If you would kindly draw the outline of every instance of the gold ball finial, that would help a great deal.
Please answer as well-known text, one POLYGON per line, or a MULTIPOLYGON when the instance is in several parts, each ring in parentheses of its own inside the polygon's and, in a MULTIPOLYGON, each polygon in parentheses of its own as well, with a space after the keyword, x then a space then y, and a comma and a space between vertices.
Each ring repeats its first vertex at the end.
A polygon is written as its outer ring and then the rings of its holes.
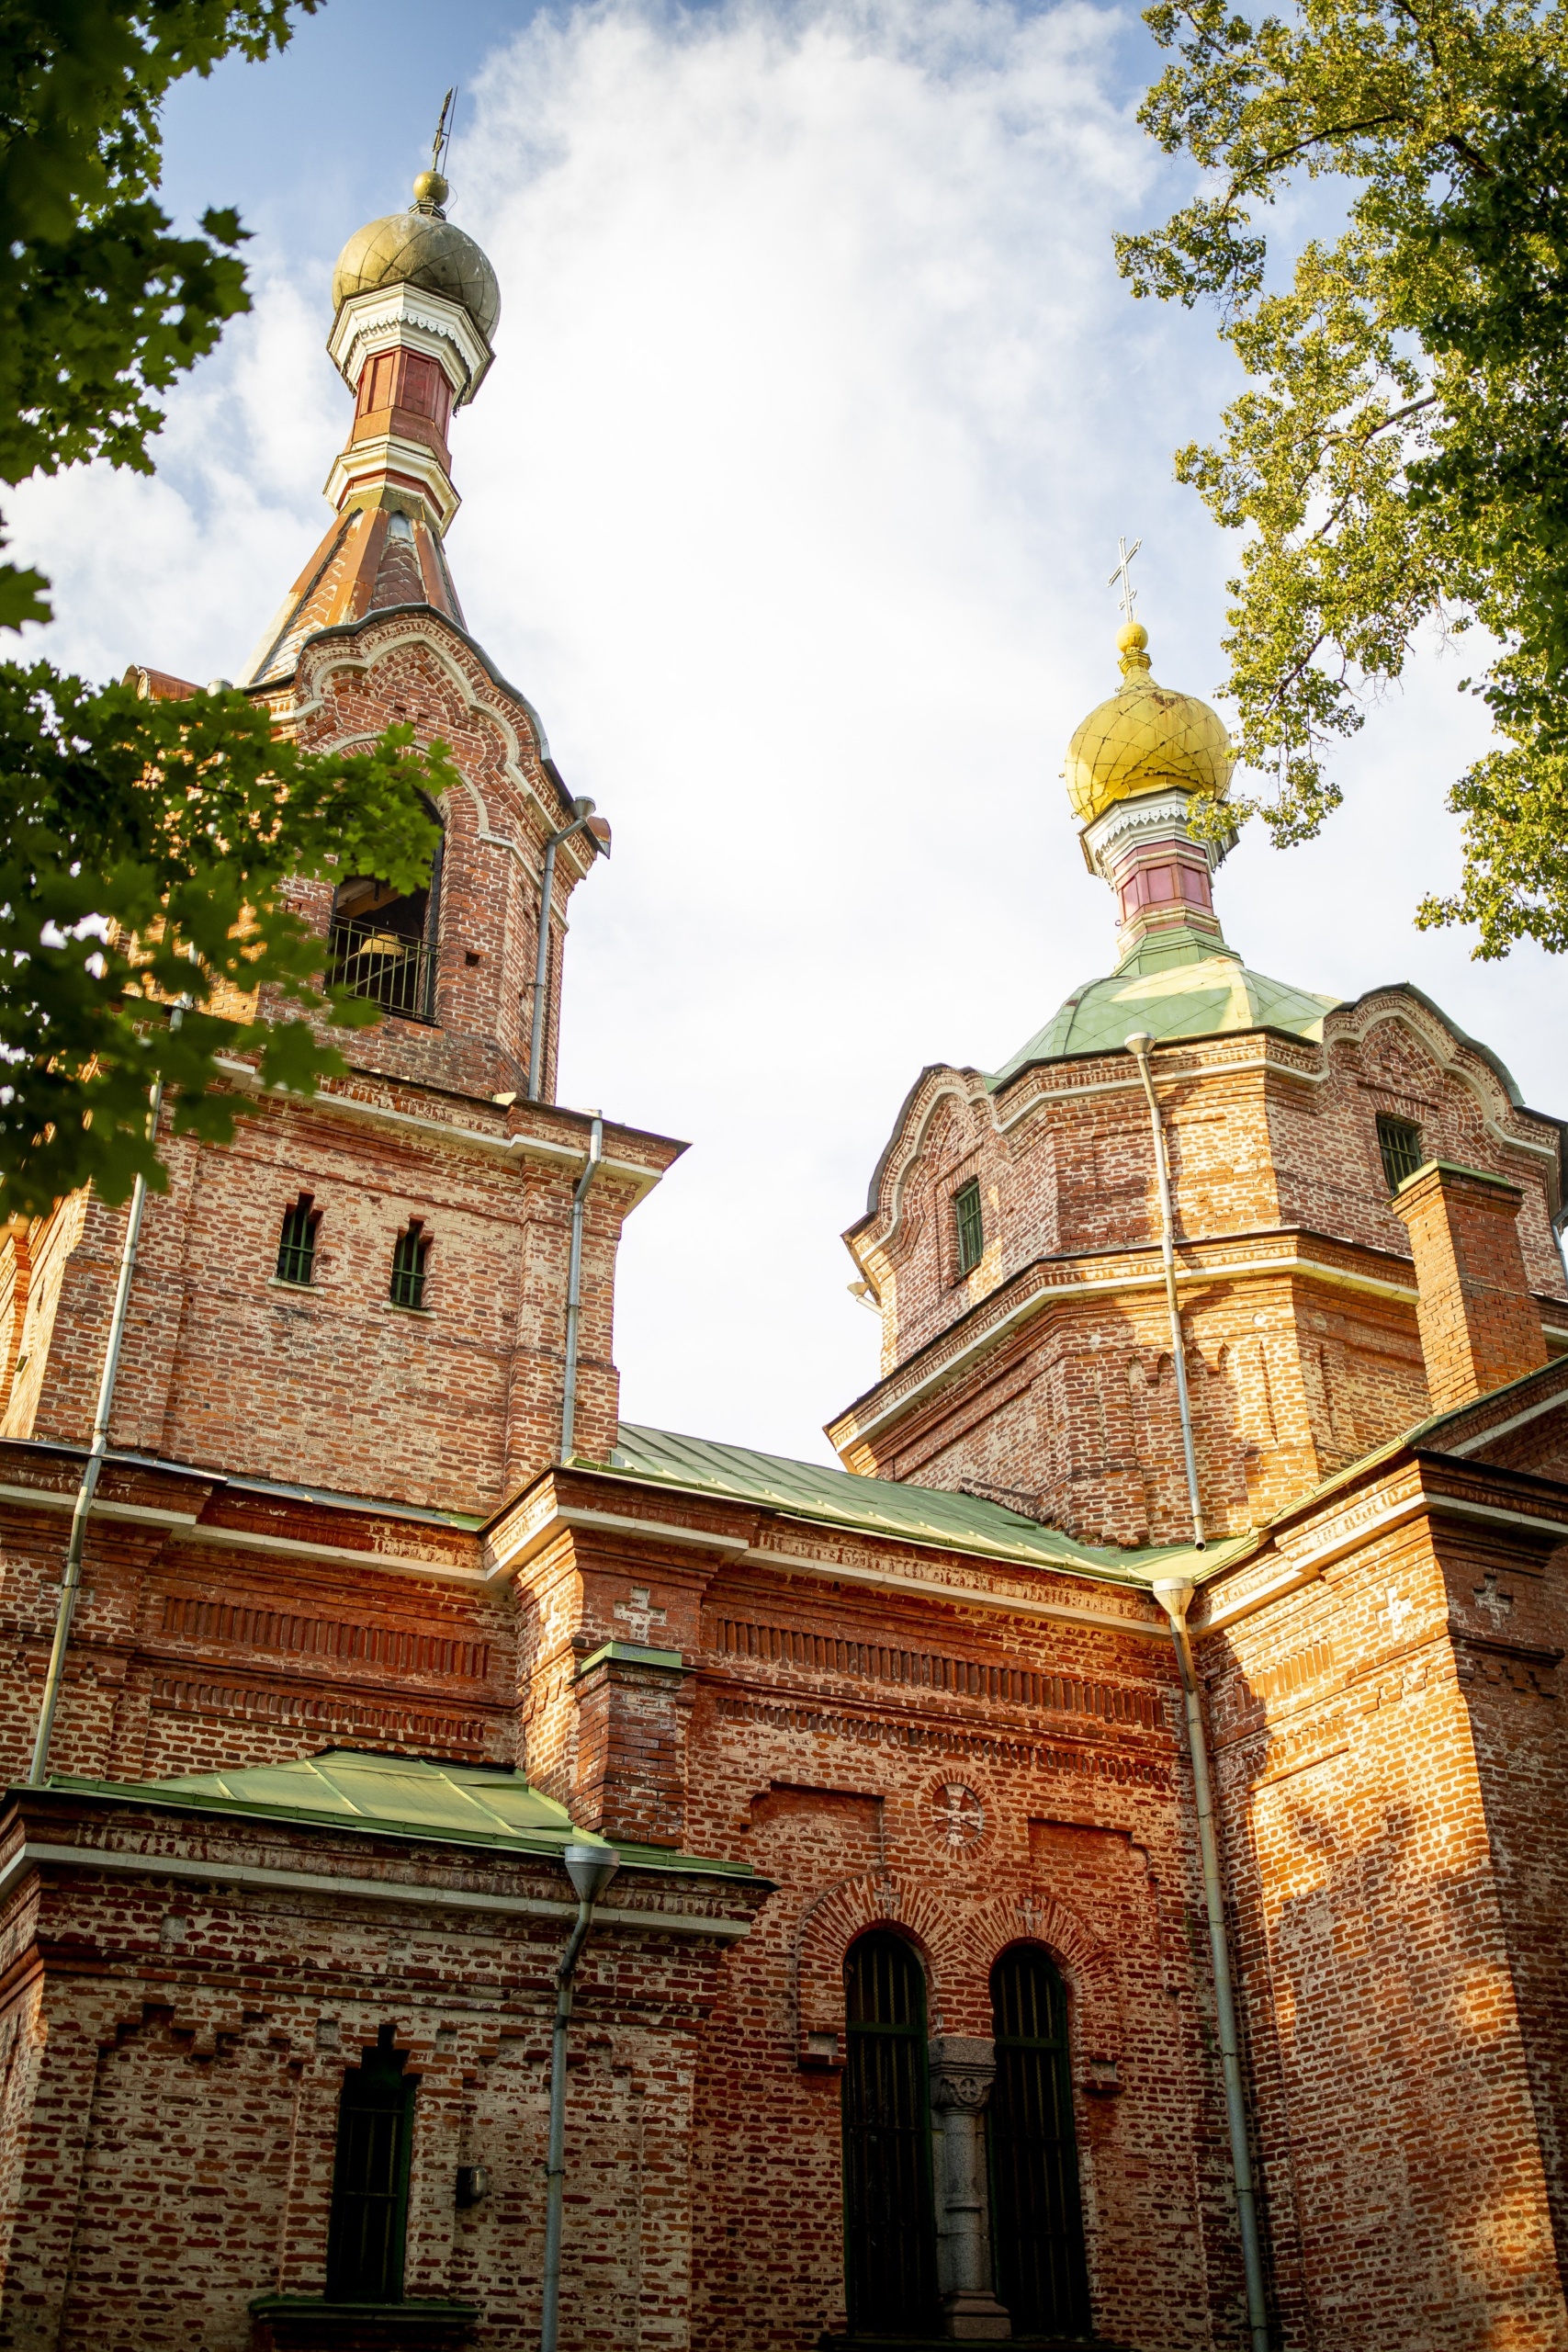
POLYGON ((1149 673, 1151 665, 1147 654, 1148 634, 1143 624, 1129 620, 1118 629, 1116 642, 1121 660, 1120 664, 1123 676, 1149 673))
POLYGON ((417 174, 412 184, 412 192, 416 209, 423 213, 440 219, 445 219, 444 208, 450 192, 448 181, 438 170, 429 169, 417 174))
POLYGON ((1220 717, 1201 699, 1165 688, 1152 679, 1146 628, 1130 617, 1118 629, 1116 640, 1124 684, 1081 723, 1070 741, 1065 775, 1070 801, 1081 824, 1090 824, 1116 802, 1171 788, 1219 801, 1228 788, 1235 755, 1220 717))

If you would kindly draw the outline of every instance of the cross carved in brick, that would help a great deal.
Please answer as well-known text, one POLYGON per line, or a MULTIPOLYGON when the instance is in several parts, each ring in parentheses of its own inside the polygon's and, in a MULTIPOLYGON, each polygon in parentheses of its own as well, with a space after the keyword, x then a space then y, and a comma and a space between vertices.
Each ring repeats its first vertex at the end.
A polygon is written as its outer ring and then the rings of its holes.
POLYGON ((1391 1638, 1397 1641, 1402 1637, 1406 1620, 1415 1615, 1415 1604, 1391 1588, 1387 1593, 1385 1609, 1382 1613, 1388 1625, 1391 1638))
POLYGON ((624 1623, 632 1640, 641 1646, 650 1646, 650 1634, 654 1624, 661 1625, 666 1622, 667 1611, 650 1608, 650 1589, 644 1588, 632 1588, 628 1602, 615 1603, 612 1612, 615 1618, 624 1623))
POLYGON ((1472 1589, 1476 1607, 1490 1615, 1495 1626, 1500 1627, 1514 1606, 1514 1596, 1500 1590, 1495 1575, 1489 1572, 1484 1577, 1482 1585, 1472 1589))

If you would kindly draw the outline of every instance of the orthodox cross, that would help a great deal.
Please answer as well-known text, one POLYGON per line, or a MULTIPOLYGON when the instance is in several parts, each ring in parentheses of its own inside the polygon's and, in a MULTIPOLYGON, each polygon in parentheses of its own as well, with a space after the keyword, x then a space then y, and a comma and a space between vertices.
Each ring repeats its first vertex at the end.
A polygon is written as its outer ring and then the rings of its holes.
POLYGON ((1514 1604, 1514 1597, 1500 1590, 1496 1577, 1489 1572, 1484 1575, 1483 1584, 1472 1590, 1476 1608, 1486 1611, 1499 1630, 1514 1604))
POLYGON ((1114 586, 1121 582, 1121 602, 1126 623, 1132 623, 1134 617, 1134 607, 1137 593, 1131 581, 1130 564, 1141 548, 1141 538, 1134 540, 1130 550, 1124 537, 1119 538, 1119 563, 1110 577, 1108 584, 1114 586))
POLYGON ((444 155, 449 141, 451 114, 456 93, 455 85, 446 94, 433 146, 431 170, 440 174, 444 155))

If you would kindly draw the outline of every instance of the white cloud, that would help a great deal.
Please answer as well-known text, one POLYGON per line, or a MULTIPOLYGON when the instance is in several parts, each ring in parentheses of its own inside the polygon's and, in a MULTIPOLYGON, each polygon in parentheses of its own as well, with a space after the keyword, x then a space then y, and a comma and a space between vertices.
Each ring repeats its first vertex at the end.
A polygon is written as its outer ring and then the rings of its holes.
MULTIPOLYGON (((1156 210, 1171 186, 1133 121, 1119 78, 1120 12, 1073 4, 1039 15, 990 0, 672 13, 607 5, 537 20, 493 60, 453 172, 458 216, 491 252, 504 289, 497 368, 454 433, 464 508, 450 546, 472 628, 543 711, 561 767, 615 821, 615 852, 575 901, 562 1095, 693 1139, 695 1148, 631 1223, 623 1257, 617 1348, 628 1415, 796 1453, 825 1452, 817 1426, 874 1374, 875 1321, 846 1296, 853 1269, 839 1246, 907 1086, 926 1060, 999 1061, 1113 953, 1110 897, 1084 874, 1057 775, 1066 734, 1114 682, 1109 573, 1119 530, 1145 534, 1143 606, 1161 677, 1201 692, 1217 681, 1227 548, 1169 472, 1171 447, 1206 427, 1229 379, 1209 320, 1133 304, 1112 272, 1111 231, 1156 210)), ((274 254, 257 313, 174 403, 164 469, 154 484, 84 479, 28 492, 19 533, 57 578, 73 658, 107 671, 135 656, 197 676, 233 672, 325 519, 315 493, 347 414, 323 356, 324 288, 274 254)), ((1375 717, 1346 767, 1352 804, 1314 848, 1283 858, 1249 841, 1221 877, 1230 936, 1265 971, 1348 994, 1390 977, 1412 977, 1511 1060, 1543 1106, 1568 1096, 1556 974, 1539 956, 1477 968, 1461 941, 1415 935, 1409 910, 1456 865, 1440 793, 1478 721, 1435 661, 1375 717)))

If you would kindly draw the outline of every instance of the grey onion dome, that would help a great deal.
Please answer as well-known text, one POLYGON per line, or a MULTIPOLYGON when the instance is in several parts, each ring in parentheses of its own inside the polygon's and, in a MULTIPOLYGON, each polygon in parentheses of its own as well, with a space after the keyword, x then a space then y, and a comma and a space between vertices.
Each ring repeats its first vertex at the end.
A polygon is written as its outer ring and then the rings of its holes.
POLYGON ((406 282, 463 306, 488 344, 499 319, 501 305, 498 280, 487 256, 474 240, 446 220, 441 208, 448 192, 446 182, 437 172, 422 173, 414 183, 414 202, 408 210, 372 220, 348 240, 337 260, 332 287, 334 314, 351 298, 406 282))

